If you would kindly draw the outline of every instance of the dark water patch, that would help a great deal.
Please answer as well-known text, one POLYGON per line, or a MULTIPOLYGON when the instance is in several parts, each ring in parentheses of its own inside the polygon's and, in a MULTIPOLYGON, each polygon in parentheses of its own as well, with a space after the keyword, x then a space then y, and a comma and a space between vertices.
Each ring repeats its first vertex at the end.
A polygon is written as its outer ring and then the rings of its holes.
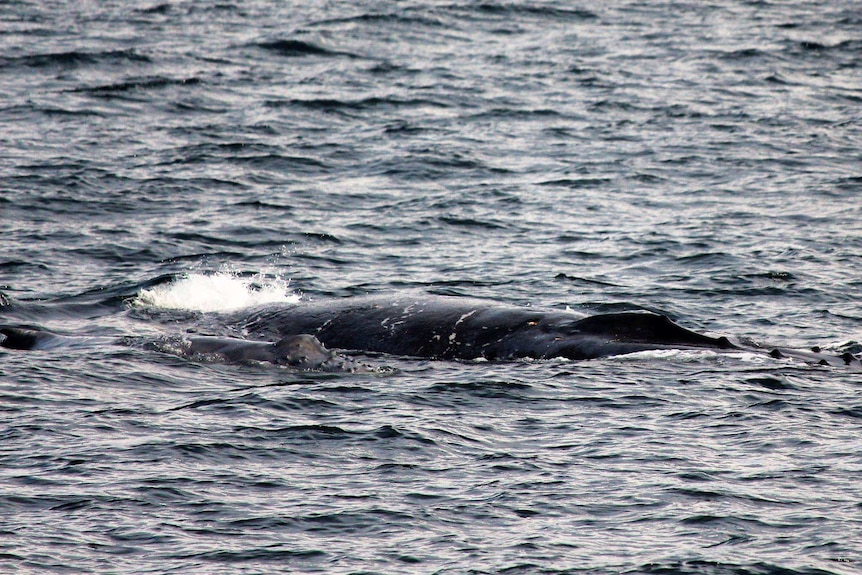
POLYGON ((344 243, 341 239, 331 233, 317 232, 302 232, 301 237, 305 240, 311 240, 323 244, 327 244, 340 245, 344 243))
POLYGON ((177 554, 166 557, 170 559, 180 559, 232 564, 251 563, 273 563, 282 564, 286 561, 321 560, 326 557, 327 553, 321 550, 304 550, 269 548, 260 548, 238 551, 210 551, 192 554, 177 554))
POLYGON ((780 86, 786 86, 797 85, 797 83, 791 81, 785 77, 776 73, 774 73, 764 77, 764 81, 770 84, 774 84, 780 86))
POLYGON ((386 126, 384 129, 384 133, 390 136, 413 136, 432 132, 426 127, 416 125, 407 121, 402 120, 386 126))
POLYGON ((239 533, 244 533, 250 531, 267 531, 277 529, 292 528, 297 525, 298 521, 294 518, 278 517, 254 517, 250 518, 246 518, 230 521, 225 524, 225 529, 235 530, 239 533))
MULTIPOLYGON (((256 211, 272 211, 286 213, 294 212, 297 208, 295 206, 284 203, 258 199, 247 199, 236 202, 234 205, 237 209, 245 211, 245 208, 250 208, 256 211)), ((292 242, 284 242, 288 244, 292 242)))
POLYGON ((702 501, 711 501, 734 498, 734 495, 706 489, 699 489, 678 487, 670 489, 673 493, 697 500, 702 501))
MULTIPOLYGON (((184 504, 198 500, 200 496, 188 489, 183 489, 176 485, 162 484, 153 484, 137 487, 135 491, 142 502, 146 502, 147 505, 184 504)), ((178 483, 173 481, 170 483, 178 483)))
POLYGON ((620 301, 616 302, 593 302, 587 301, 580 304, 578 310, 589 310, 594 313, 612 313, 632 311, 645 311, 659 314, 660 315, 667 315, 673 320, 678 320, 673 315, 658 308, 651 308, 637 304, 633 302, 620 301))
MULTIPOLYGON (((312 158, 300 157, 293 157, 287 154, 285 149, 275 146, 250 142, 226 142, 222 143, 213 143, 197 144, 178 148, 172 151, 173 158, 167 161, 165 165, 177 164, 186 165, 201 163, 208 164, 215 160, 226 160, 237 163, 247 163, 253 166, 265 166, 266 162, 270 160, 289 162, 295 162, 300 165, 320 167, 324 164, 312 158)), ((198 179, 195 183, 207 184, 209 182, 198 179)), ((182 184, 188 185, 193 182, 182 182, 182 184)))
POLYGON ((6 508, 12 512, 23 510, 45 512, 51 511, 58 512, 77 512, 83 510, 93 511, 110 509, 115 506, 123 506, 130 501, 110 496, 96 495, 85 497, 78 495, 43 494, 30 496, 10 494, 8 495, 0 495, 0 509, 6 508))
POLYGON ((798 280, 793 273, 785 271, 767 271, 765 272, 747 274, 743 274, 739 277, 743 278, 741 279, 754 280, 754 281, 764 279, 772 281, 785 282, 790 282, 798 280))
MULTIPOLYGON (((328 98, 322 98, 275 100, 268 100, 265 104, 269 107, 275 109, 286 107, 295 107, 328 113, 351 113, 373 111, 417 110, 427 108, 436 108, 445 109, 451 106, 447 102, 425 98, 413 98, 407 99, 391 96, 384 97, 378 96, 372 96, 353 100, 328 98)), ((390 133, 406 133, 400 131, 390 133)))
MULTIPOLYGON (((185 197, 191 194, 207 195, 222 192, 228 195, 237 194, 241 197, 246 197, 251 187, 246 183, 232 179, 228 179, 211 176, 172 177, 165 175, 127 182, 121 189, 121 194, 133 196, 139 210, 146 209, 154 211, 163 206, 164 198, 172 196, 185 197)), ((176 153, 176 149, 171 149, 166 156, 176 153)), ((161 166, 165 160, 160 160, 154 165, 161 166)), ((184 152, 190 148, 179 148, 184 152)))
POLYGON ((814 51, 819 52, 827 49, 827 46, 818 42, 810 41, 802 41, 794 44, 804 51, 814 51))
POLYGON ((79 118, 83 119, 88 118, 104 118, 108 115, 103 111, 87 107, 76 102, 67 101, 63 103, 67 105, 63 108, 58 104, 32 104, 21 108, 25 113, 34 112, 42 115, 47 118, 56 119, 60 119, 67 118, 71 120, 79 118))
POLYGON ((717 471, 698 471, 694 472, 686 472, 680 473, 676 476, 685 481, 698 482, 711 482, 716 481, 723 472, 717 471))
MULTIPOLYGON (((22 261, 2 261, 0 264, 0 271, 7 273, 16 273, 28 269, 32 269, 40 271, 46 271, 50 268, 45 264, 40 262, 22 261)), ((0 294, 0 306, 8 305, 8 301, 5 295, 0 294)), ((0 286, 1 288, 5 286, 0 286)))
POLYGON ((154 14, 163 15, 167 14, 171 11, 172 7, 169 3, 161 3, 148 7, 140 8, 136 8, 135 11, 144 14, 154 14))
POLYGON ((616 398, 598 395, 577 394, 579 395, 570 395, 565 398, 566 403, 574 405, 584 405, 593 408, 612 410, 621 410, 632 409, 633 406, 628 401, 622 401, 616 398))
MULTIPOLYGON (((5 393, 0 393, 0 412, 13 413, 22 413, 29 409, 30 404, 39 404, 38 400, 35 400, 29 396, 21 394, 5 393)), ((9 428, 0 433, 0 439, 16 440, 21 438, 23 435, 22 431, 13 428, 9 428)))
POLYGON ((793 390, 798 388, 792 384, 784 377, 777 377, 767 376, 765 377, 756 377, 744 380, 748 383, 763 387, 770 390, 776 391, 793 390))
POLYGON ((591 113, 605 114, 609 115, 618 113, 626 119, 620 119, 615 121, 614 129, 606 133, 605 138, 609 141, 624 142, 622 141, 640 142, 642 137, 631 135, 620 129, 625 127, 631 124, 633 120, 629 118, 637 114, 648 114, 651 110, 643 105, 634 103, 621 98, 614 99, 610 98, 601 98, 589 102, 588 106, 591 113))
POLYGON ((436 445, 436 441, 432 438, 428 437, 421 433, 405 429, 400 429, 390 425, 383 425, 372 432, 366 439, 374 441, 381 440, 405 440, 409 443, 417 443, 424 446, 436 445))
POLYGON ((705 560, 691 560, 689 561, 673 561, 666 563, 650 563, 642 565, 636 569, 623 571, 623 573, 640 573, 650 575, 837 575, 833 572, 814 568, 805 568, 797 569, 767 562, 755 562, 746 564, 740 563, 729 563, 705 560))
MULTIPOLYGON (((386 475, 400 475, 404 473, 419 471, 424 471, 424 467, 418 464, 396 463, 385 463, 376 467, 373 471, 386 475)), ((438 496, 427 496, 428 499, 434 499, 438 496)), ((419 495, 415 495, 416 497, 421 499, 426 497, 419 495)))
MULTIPOLYGON (((539 471, 542 468, 531 458, 517 457, 507 453, 494 453, 490 454, 484 454, 477 459, 484 464, 490 464, 488 468, 495 472, 504 473, 530 473, 539 471)), ((475 439, 463 438, 463 440, 475 442, 475 439)), ((534 513, 539 515, 539 512, 534 513)))
POLYGON ((194 77, 182 78, 173 78, 161 76, 151 76, 131 79, 121 82, 82 88, 76 88, 68 91, 85 93, 95 97, 107 99, 111 98, 145 101, 149 100, 148 92, 173 87, 190 87, 197 86, 203 83, 202 79, 194 77))
POLYGON ((490 281, 478 279, 455 279, 453 280, 437 280, 418 284, 398 282, 393 282, 393 286, 414 287, 421 286, 426 288, 430 294, 444 295, 461 296, 469 297, 470 293, 480 288, 507 285, 507 283, 499 283, 495 281, 490 281))
POLYGON ((151 58, 132 49, 125 50, 111 50, 100 52, 91 52, 75 50, 63 52, 32 54, 14 57, 0 57, 0 67, 6 68, 18 66, 33 68, 46 68, 50 67, 67 68, 73 68, 86 66, 109 65, 132 63, 152 63, 151 58))
POLYGON ((743 48, 727 51, 715 51, 713 52, 719 59, 736 62, 737 61, 744 61, 764 59, 771 59, 772 55, 768 52, 757 48, 743 48))
POLYGON ((848 417, 855 419, 862 419, 862 405, 858 406, 849 406, 836 409, 828 411, 830 414, 839 416, 848 417))
POLYGON ((232 461, 245 461, 263 454, 262 450, 243 445, 218 441, 204 443, 200 442, 193 442, 177 443, 166 446, 170 451, 185 459, 200 461, 221 461, 225 462, 232 461))
POLYGON ((520 401, 527 401, 529 397, 529 391, 533 388, 529 384, 507 381, 478 381, 474 382, 442 382, 434 384, 421 394, 422 398, 430 399, 429 395, 443 394, 448 395, 464 395, 474 397, 520 401))
POLYGON ((256 43, 252 45, 280 56, 292 58, 298 57, 317 56, 332 57, 337 56, 353 58, 358 56, 344 52, 325 48, 314 43, 297 40, 283 39, 256 43))
POLYGON ((230 227, 222 229, 215 233, 197 233, 181 232, 165 234, 166 238, 189 245, 197 244, 209 249, 205 251, 211 259, 217 257, 226 259, 242 257, 243 253, 239 248, 246 247, 254 247, 262 249, 269 248, 272 252, 276 252, 284 245, 284 241, 262 241, 262 237, 266 235, 266 231, 250 227, 230 227), (216 248, 222 248, 216 252, 216 248))
MULTIPOLYGON (((126 309, 127 300, 136 294, 133 287, 121 285, 94 289, 81 293, 62 295, 51 301, 24 299, 11 299, 2 310, 2 317, 5 322, 23 324, 36 324, 42 322, 73 319, 95 319, 115 314, 126 309)), ((45 330, 45 327, 35 326, 40 330, 45 330)), ((83 331, 80 336, 87 332, 83 331)))
POLYGON ((679 523, 683 525, 708 526, 711 528, 720 527, 740 529, 745 522, 750 521, 735 517, 702 514, 683 518, 679 523))
MULTIPOLYGON (((343 257, 336 254, 320 254, 298 253, 292 256, 296 261, 303 261, 315 266, 329 266, 336 268, 350 264, 353 260, 349 257, 343 257)), ((359 287, 357 293, 364 293, 365 288, 359 287)), ((328 295, 333 292, 322 292, 323 295, 328 295)))
POLYGON ((560 187, 570 189, 599 188, 613 182, 612 178, 562 178, 538 182, 539 186, 560 187))
MULTIPOLYGON (((862 342, 852 341, 847 341, 838 347, 836 351, 843 356, 846 354, 850 354, 857 357, 862 351, 862 342)), ((848 319, 857 320, 861 319, 857 316, 852 316, 848 319)), ((841 317, 840 314, 829 313, 837 317, 841 317)))
POLYGON ((811 40, 807 40, 791 42, 788 45, 787 51, 806 54, 810 53, 814 56, 821 57, 825 55, 836 56, 845 55, 849 57, 851 62, 860 63, 862 59, 859 52, 862 51, 862 40, 858 39, 849 39, 840 42, 827 44, 811 40))
POLYGON ((481 158, 473 157, 470 152, 425 147, 411 150, 401 157, 387 157, 368 164, 365 169, 369 175, 378 175, 387 177, 434 182, 446 180, 461 182, 464 177, 477 177, 483 174, 496 174, 507 173, 508 169, 488 165, 481 158))
POLYGON ((371 74, 383 76, 387 76, 400 77, 406 75, 414 75, 419 73, 418 71, 412 68, 394 63, 393 62, 383 61, 372 65, 367 71, 371 74))
POLYGON ((397 11, 389 12, 370 12, 346 17, 322 19, 312 23, 309 27, 326 28, 346 24, 366 24, 378 27, 388 28, 392 26, 410 29, 427 27, 432 28, 439 28, 447 25, 442 19, 434 17, 433 12, 423 10, 422 7, 405 7, 397 11))
POLYGON ((501 229, 507 228, 508 226, 489 221, 472 218, 462 218, 450 216, 442 216, 438 218, 441 223, 451 226, 456 227, 475 228, 488 230, 501 229))
POLYGON ((251 169, 271 171, 280 175, 295 174, 317 174, 331 169, 331 165, 317 158, 276 153, 278 154, 228 156, 222 158, 234 164, 244 165, 251 169))
POLYGON ((362 435, 362 432, 351 431, 337 426, 317 424, 305 424, 269 429, 261 429, 255 430, 257 434, 264 433, 266 438, 288 438, 294 441, 341 441, 354 438, 358 435, 362 435))
POLYGON ((512 102, 511 107, 499 107, 480 112, 467 117, 466 120, 471 121, 488 121, 512 119, 514 120, 525 119, 529 120, 534 119, 541 121, 562 116, 558 110, 547 108, 525 109, 518 107, 514 107, 518 105, 512 102))
POLYGON ((346 511, 327 513, 314 513, 289 517, 258 517, 233 521, 227 524, 226 528, 237 535, 248 530, 261 532, 273 530, 331 536, 352 534, 357 535, 370 535, 385 532, 399 525, 406 525, 413 519, 411 515, 381 508, 371 508, 365 511, 346 511))
POLYGON ((762 409, 768 411, 773 411, 796 408, 795 404, 779 399, 771 399, 764 401, 756 401, 749 405, 749 409, 759 410, 762 409))
MULTIPOLYGON (((281 397, 277 399, 266 398, 255 395, 250 395, 252 401, 244 401, 251 405, 263 409, 279 412, 300 413, 317 412, 322 409, 335 409, 339 407, 340 403, 328 399, 305 397, 281 397)), ((304 386, 308 384, 309 380, 303 377, 300 383, 293 381, 282 381, 262 386, 255 386, 256 389, 279 387, 295 387, 298 385, 304 386)))
POLYGON ((696 289, 695 292, 704 295, 738 296, 757 297, 786 297, 790 296, 798 298, 802 298, 816 296, 817 292, 813 289, 799 288, 794 287, 790 288, 777 285, 753 286, 747 283, 743 283, 739 284, 731 280, 725 281, 718 278, 713 278, 713 282, 719 285, 726 283, 730 285, 738 284, 738 287, 729 287, 720 289, 712 288, 696 289))
POLYGON ((689 420, 703 418, 707 418, 711 417, 710 414, 704 412, 698 411, 683 411, 681 412, 675 412, 667 414, 666 417, 673 419, 685 420, 689 420))
POLYGON ((666 182, 667 178, 661 176, 656 174, 646 173, 635 173, 630 177, 635 181, 646 184, 658 184, 666 182))
POLYGON ((581 283, 589 285, 595 285, 603 287, 621 287, 616 284, 610 282, 592 278, 586 278, 568 275, 564 273, 559 273, 553 278, 557 280, 569 282, 576 284, 580 284, 581 283))
POLYGON ((67 502, 50 508, 49 511, 62 512, 73 512, 92 507, 92 501, 88 499, 78 499, 76 500, 67 502))
POLYGON ((241 406, 259 404, 260 397, 252 394, 247 394, 236 398, 219 398, 203 399, 175 407, 171 408, 170 411, 193 410, 199 410, 202 408, 213 408, 218 411, 232 411, 236 410, 241 406))
POLYGON ((469 7, 458 7, 462 10, 470 10, 470 13, 516 20, 526 17, 553 22, 557 21, 569 23, 595 19, 599 16, 594 12, 586 9, 539 5, 510 2, 482 2, 469 7))

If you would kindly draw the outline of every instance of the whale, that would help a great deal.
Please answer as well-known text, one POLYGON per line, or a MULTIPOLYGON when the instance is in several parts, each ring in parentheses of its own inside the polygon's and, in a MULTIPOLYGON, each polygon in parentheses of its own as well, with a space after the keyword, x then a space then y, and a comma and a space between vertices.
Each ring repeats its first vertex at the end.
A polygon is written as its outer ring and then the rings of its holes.
POLYGON ((231 364, 255 362, 276 364, 306 371, 362 373, 376 371, 371 367, 355 361, 326 348, 316 337, 308 334, 297 334, 284 337, 273 343, 262 341, 252 341, 238 338, 211 336, 198 336, 186 338, 188 345, 185 355, 193 357, 208 357, 231 364))
POLYGON ((818 349, 802 350, 767 347, 734 341, 725 336, 709 336, 684 328, 665 315, 644 311, 631 311, 599 314, 585 317, 568 311, 506 305, 479 299, 421 294, 412 297, 354 296, 331 300, 272 305, 241 311, 223 319, 235 331, 257 339, 274 339, 303 333, 312 335, 329 348, 445 360, 484 360, 553 359, 587 360, 654 350, 714 350, 718 352, 749 351, 777 358, 791 358, 818 365, 859 365, 858 358, 848 353, 833 356, 818 349))
POLYGON ((486 300, 463 297, 417 294, 395 296, 358 296, 285 304, 272 304, 226 313, 212 313, 200 318, 201 326, 188 330, 194 333, 156 338, 61 335, 38 326, 0 325, 0 348, 24 350, 45 350, 107 342, 138 346, 191 359, 229 363, 268 363, 301 370, 361 373, 381 370, 352 359, 354 353, 460 361, 481 360, 494 361, 566 359, 589 360, 655 350, 709 350, 717 352, 749 352, 774 358, 795 360, 815 365, 862 367, 858 354, 829 354, 818 348, 806 350, 762 346, 756 343, 697 333, 660 314, 641 310, 585 315, 570 311, 508 305, 486 300), (199 335, 200 330, 217 335, 199 335))
POLYGON ((196 359, 231 364, 267 363, 305 371, 357 373, 368 373, 377 370, 328 349, 314 336, 307 334, 298 334, 280 338, 277 342, 256 341, 232 337, 212 336, 170 336, 154 339, 128 337, 118 338, 62 335, 42 328, 30 326, 1 326, 0 331, 0 347, 17 350, 51 350, 63 347, 79 347, 101 343, 112 343, 138 346, 155 351, 169 353, 190 359, 196 359))

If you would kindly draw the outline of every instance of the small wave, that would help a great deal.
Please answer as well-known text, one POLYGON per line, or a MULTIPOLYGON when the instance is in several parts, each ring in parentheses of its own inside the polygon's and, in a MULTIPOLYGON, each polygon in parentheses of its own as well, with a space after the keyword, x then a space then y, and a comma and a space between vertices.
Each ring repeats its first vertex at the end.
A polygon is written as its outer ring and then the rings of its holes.
POLYGON ((684 363, 695 363, 705 361, 714 361, 726 358, 732 358, 744 363, 759 364, 764 364, 774 360, 767 355, 743 350, 731 352, 723 351, 719 352, 706 349, 658 349, 641 351, 613 356, 614 361, 623 361, 661 360, 684 363))
POLYGON ((259 48, 263 49, 280 56, 289 57, 322 56, 326 57, 333 56, 338 56, 357 57, 352 54, 329 49, 310 42, 287 39, 280 39, 280 40, 257 42, 255 45, 259 48))
POLYGON ((253 276, 245 277, 231 271, 221 271, 213 274, 193 273, 184 275, 170 282, 141 290, 133 301, 132 305, 171 309, 181 309, 205 312, 222 311, 257 305, 272 303, 299 303, 299 295, 288 290, 288 281, 261 273, 253 276))
POLYGON ((488 3, 479 5, 479 10, 485 10, 493 12, 498 11, 504 14, 510 14, 517 15, 521 13, 532 16, 546 17, 550 17, 558 19, 585 20, 598 18, 597 14, 591 10, 575 8, 564 8, 545 6, 540 6, 520 5, 516 3, 502 4, 496 6, 492 3, 488 3))
POLYGON ((109 98, 117 98, 129 94, 133 94, 144 91, 155 90, 174 86, 187 87, 198 85, 202 83, 201 79, 195 77, 183 78, 172 78, 160 76, 134 77, 121 82, 72 89, 68 92, 77 93, 85 93, 96 97, 109 98))
POLYGON ((401 98, 394 96, 372 97, 353 99, 314 98, 308 99, 296 98, 280 100, 269 100, 264 103, 269 108, 296 107, 315 111, 332 112, 361 112, 380 109, 387 110, 435 108, 444 109, 450 107, 447 103, 441 100, 422 98, 401 98))
POLYGON ((29 54, 16 57, 0 57, 0 66, 21 66, 31 68, 61 67, 66 68, 107 64, 112 65, 124 65, 130 63, 151 63, 151 58, 132 49, 126 50, 88 51, 75 50, 60 52, 52 52, 29 54))

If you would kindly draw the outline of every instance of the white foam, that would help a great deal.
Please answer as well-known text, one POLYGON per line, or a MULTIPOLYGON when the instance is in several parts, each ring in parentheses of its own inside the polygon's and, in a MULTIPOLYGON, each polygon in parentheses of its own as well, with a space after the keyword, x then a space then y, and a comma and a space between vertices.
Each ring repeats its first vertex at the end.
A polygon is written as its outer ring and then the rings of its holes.
POLYGON ((771 358, 765 354, 760 354, 743 350, 735 351, 717 351, 706 349, 659 349, 657 350, 647 350, 612 356, 615 361, 636 361, 644 359, 657 359, 685 363, 719 360, 723 358, 732 358, 745 363, 761 364, 769 362, 771 358))
POLYGON ((207 312, 222 311, 257 305, 272 303, 297 303, 300 299, 299 295, 288 290, 288 280, 261 273, 251 277, 242 277, 226 270, 214 273, 189 273, 168 283, 141 290, 133 302, 136 305, 168 309, 180 309, 207 312))

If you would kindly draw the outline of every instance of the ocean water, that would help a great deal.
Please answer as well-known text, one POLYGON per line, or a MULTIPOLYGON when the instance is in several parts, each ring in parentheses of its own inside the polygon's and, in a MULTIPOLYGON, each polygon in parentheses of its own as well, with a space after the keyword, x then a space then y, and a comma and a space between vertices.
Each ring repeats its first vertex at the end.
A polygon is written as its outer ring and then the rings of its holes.
POLYGON ((853 574, 862 571, 862 381, 858 372, 736 353, 650 352, 591 361, 451 362, 375 355, 360 359, 394 369, 374 374, 328 374, 191 360, 116 341, 187 333, 216 313, 251 305, 418 291, 589 313, 636 308, 664 312, 689 329, 790 347, 859 352, 862 339, 862 12, 854 1, 569 2, 551 1, 413 2, 0 1, 0 323, 34 325, 81 337, 81 345, 31 352, 0 350, 0 573, 520 573, 853 574))

